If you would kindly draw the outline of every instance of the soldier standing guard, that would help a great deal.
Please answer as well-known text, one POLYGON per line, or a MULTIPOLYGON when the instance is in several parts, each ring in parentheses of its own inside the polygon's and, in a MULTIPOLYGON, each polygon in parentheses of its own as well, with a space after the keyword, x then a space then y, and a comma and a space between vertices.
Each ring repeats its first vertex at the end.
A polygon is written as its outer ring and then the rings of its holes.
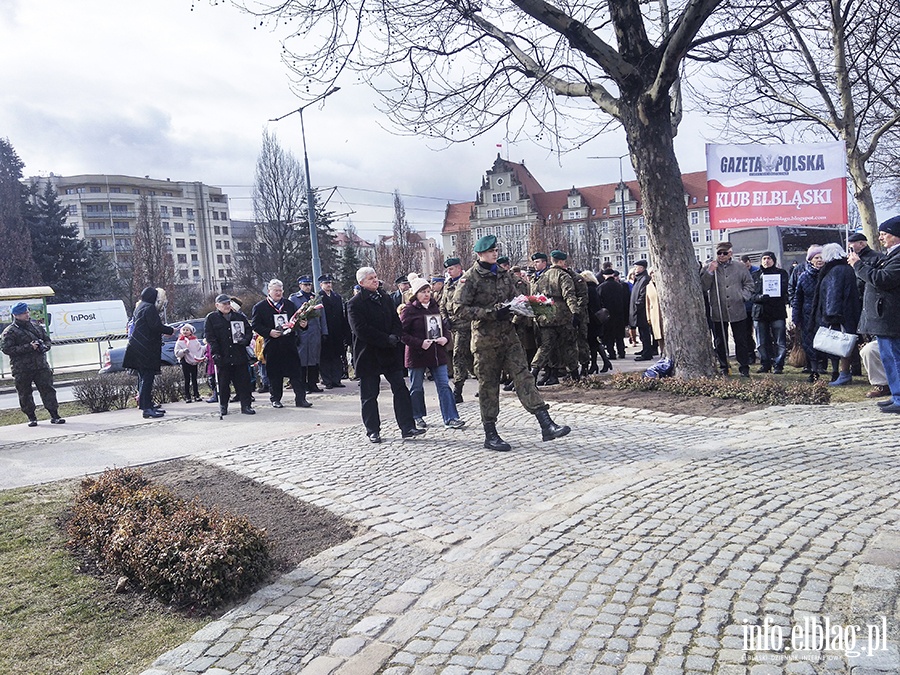
MULTIPOLYGON (((580 302, 571 276, 565 268, 566 264, 567 254, 556 249, 550 253, 554 264, 541 271, 532 285, 534 294, 541 294, 553 300, 553 312, 535 319, 540 335, 539 346, 532 365, 532 374, 536 379, 542 367, 549 371, 549 377, 542 381, 543 384, 558 384, 556 368, 557 363, 568 372, 573 379, 578 379, 578 356, 575 330, 580 324, 580 302)), ((536 252, 533 257, 536 269, 546 264, 546 254, 536 252)))
POLYGON ((465 382, 470 373, 475 374, 474 359, 471 348, 472 322, 461 315, 458 303, 455 297, 460 287, 465 283, 460 258, 452 257, 445 260, 444 264, 448 277, 443 289, 440 307, 442 315, 450 321, 453 346, 451 356, 455 403, 463 403, 462 394, 465 382))
POLYGON ((473 248, 479 260, 464 275, 464 280, 454 296, 461 317, 472 321, 472 345, 475 362, 475 371, 479 384, 479 403, 485 435, 484 448, 505 452, 512 448, 497 434, 496 423, 499 412, 500 373, 504 371, 512 375, 517 396, 525 409, 536 416, 541 427, 543 440, 552 440, 570 434, 570 427, 556 425, 550 417, 547 405, 539 394, 529 373, 521 343, 510 320, 512 313, 507 303, 517 295, 511 275, 497 266, 497 238, 490 234, 479 239, 473 248))

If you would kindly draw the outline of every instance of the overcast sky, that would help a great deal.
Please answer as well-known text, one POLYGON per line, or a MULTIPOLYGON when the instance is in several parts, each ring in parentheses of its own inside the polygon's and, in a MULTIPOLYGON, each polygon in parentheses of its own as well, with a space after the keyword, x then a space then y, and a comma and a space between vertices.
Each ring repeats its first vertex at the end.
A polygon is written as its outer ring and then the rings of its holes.
MULTIPOLYGON (((250 192, 263 129, 275 131, 282 145, 303 159, 299 115, 274 124, 267 121, 303 105, 290 91, 288 71, 281 62, 279 36, 229 5, 213 6, 202 0, 165 0, 135 2, 119 0, 0 0, 0 137, 7 137, 25 164, 25 175, 119 174, 205 183, 221 187, 230 195, 232 219, 252 219, 250 192)), ((620 175, 617 161, 586 159, 594 155, 621 155, 627 151, 623 132, 616 129, 579 152, 559 157, 529 142, 506 146, 499 130, 472 142, 445 148, 440 142, 393 135, 381 128, 372 93, 362 86, 341 82, 342 90, 304 112, 312 184, 318 188, 340 186, 327 207, 336 214, 347 214, 365 239, 389 233, 393 214, 391 193, 397 188, 403 195, 408 219, 413 227, 438 236, 446 202, 472 200, 497 153, 525 163, 546 190, 616 181, 620 175)), ((688 116, 676 140, 682 171, 705 170, 703 120, 688 116)), ((626 179, 634 176, 625 159, 626 179)))

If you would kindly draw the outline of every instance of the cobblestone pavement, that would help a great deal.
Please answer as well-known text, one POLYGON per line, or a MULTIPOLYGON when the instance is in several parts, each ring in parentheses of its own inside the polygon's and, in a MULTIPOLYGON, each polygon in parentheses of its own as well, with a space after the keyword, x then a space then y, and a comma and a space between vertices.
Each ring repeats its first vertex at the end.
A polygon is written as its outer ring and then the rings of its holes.
MULTIPOLYGON (((572 435, 551 443, 541 443, 537 422, 510 397, 503 398, 499 431, 515 450, 496 454, 480 448, 480 430, 429 429, 425 439, 403 442, 389 434, 382 445, 368 444, 358 425, 278 442, 202 454, 201 459, 258 479, 365 526, 364 533, 309 560, 157 660, 144 675, 208 674, 311 675, 512 673, 639 674, 900 673, 900 511, 896 475, 900 451, 894 420, 863 403, 820 408, 772 408, 728 420, 576 404, 554 404, 553 419, 573 426, 572 435), (780 633, 788 650, 774 649, 780 633)), ((475 404, 465 403, 461 411, 468 420, 478 419, 475 404)))

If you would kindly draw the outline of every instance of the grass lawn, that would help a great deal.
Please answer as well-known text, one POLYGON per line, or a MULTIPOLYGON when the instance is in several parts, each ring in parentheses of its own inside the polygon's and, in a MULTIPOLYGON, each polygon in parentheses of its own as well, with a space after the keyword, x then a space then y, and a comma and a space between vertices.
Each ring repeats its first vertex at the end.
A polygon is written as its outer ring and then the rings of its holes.
POLYGON ((65 549, 65 537, 56 524, 72 499, 78 481, 65 481, 0 492, 0 566, 5 580, 0 586, 0 673, 32 673, 127 674, 141 671, 160 655, 184 642, 208 620, 200 618, 187 618, 143 602, 132 602, 127 595, 114 595, 108 582, 78 571, 79 561, 65 549))

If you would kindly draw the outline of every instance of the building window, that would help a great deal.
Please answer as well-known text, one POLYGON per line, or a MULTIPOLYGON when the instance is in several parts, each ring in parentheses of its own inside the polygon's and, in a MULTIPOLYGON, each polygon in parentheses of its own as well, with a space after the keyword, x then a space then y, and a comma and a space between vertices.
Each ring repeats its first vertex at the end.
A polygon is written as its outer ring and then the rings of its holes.
POLYGON ((219 213, 215 211, 212 211, 212 214, 213 220, 219 220, 219 213))
POLYGON ((220 278, 224 278, 225 276, 225 270, 223 269, 219 269, 218 272, 218 277, 220 278))
POLYGON ((77 205, 73 204, 72 204, 68 206, 68 214, 71 215, 77 215, 78 211, 78 209, 77 205))
POLYGON ((168 207, 166 206, 161 206, 159 207, 160 211, 160 215, 164 217, 168 217, 168 207))
POLYGON ((119 187, 111 187, 109 190, 110 193, 114 193, 117 194, 121 193, 121 188, 119 187))
POLYGON ((191 254, 191 263, 195 265, 199 263, 198 254, 191 254))
POLYGON ((492 194, 492 202, 495 203, 506 202, 511 201, 511 192, 504 192, 502 193, 496 193, 492 194))
POLYGON ((140 195, 140 190, 136 188, 133 188, 132 190, 132 194, 136 195, 140 195))
POLYGON ((89 190, 91 194, 92 193, 100 193, 102 189, 98 186, 91 186, 89 190))
POLYGON ((184 227, 183 223, 176 223, 175 226, 175 232, 178 232, 183 233, 184 231, 184 227))
POLYGON ((704 209, 703 214, 703 221, 706 225, 710 222, 709 211, 708 209, 704 209))
POLYGON ((179 277, 184 280, 188 280, 188 270, 184 269, 180 269, 182 270, 179 270, 179 277))
POLYGON ((114 204, 110 207, 113 213, 124 214, 128 213, 128 204, 114 204))
POLYGON ((65 193, 68 195, 76 194, 74 188, 67 188, 65 193))
POLYGON ((192 219, 194 218, 194 209, 190 208, 187 208, 186 211, 187 218, 192 219))
POLYGON ((194 279, 199 280, 200 276, 200 270, 196 269, 193 270, 193 275, 194 279))
POLYGON ((610 251, 611 249, 610 240, 608 239, 602 239, 601 242, 601 247, 603 251, 610 251))
POLYGON ((517 205, 512 207, 503 207, 503 216, 514 216, 518 215, 518 209, 517 205))
POLYGON ((647 236, 645 235, 639 235, 638 244, 639 248, 643 248, 641 249, 647 248, 647 236))
POLYGON ((164 191, 163 194, 163 196, 170 197, 174 196, 172 192, 164 191))
POLYGON ((182 217, 182 208, 180 207, 173 207, 172 212, 173 217, 182 217))
POLYGON ((228 235, 229 233, 229 228, 226 226, 222 226, 222 234, 224 235, 228 235))
POLYGON ((705 241, 708 242, 712 242, 713 240, 712 234, 712 230, 710 229, 706 229, 705 232, 705 241))
POLYGON ((699 224, 699 212, 696 210, 694 210, 690 212, 690 221, 691 225, 695 225, 699 224))
POLYGON ((691 241, 694 243, 698 243, 700 239, 699 236, 699 231, 697 230, 692 230, 691 233, 691 241))
POLYGON ((216 256, 218 265, 223 263, 223 256, 220 254, 219 254, 216 256))
POLYGON ((130 230, 130 224, 125 221, 114 221, 113 226, 115 230, 119 230, 128 231, 130 230))
POLYGON ((576 211, 570 211, 566 213, 566 218, 570 220, 574 220, 578 219, 581 215, 580 212, 576 211))
POLYGON ((192 249, 196 249, 197 247, 197 243, 196 239, 191 238, 189 241, 190 245, 192 249))
POLYGON ((225 263, 227 264, 231 264, 232 260, 231 259, 231 255, 225 255, 225 263))
POLYGON ((220 226, 214 226, 214 233, 215 235, 219 235, 221 234, 221 230, 220 226))
POLYGON ((187 255, 185 254, 177 254, 177 262, 180 264, 187 264, 187 255))
POLYGON ((222 248, 222 243, 220 240, 216 240, 215 243, 215 247, 217 250, 221 250, 222 248))
POLYGON ((184 248, 185 246, 185 239, 181 238, 176 238, 175 243, 176 247, 180 248, 184 248))
POLYGON ((162 228, 164 233, 169 234, 170 232, 170 228, 169 223, 163 223, 162 228))

